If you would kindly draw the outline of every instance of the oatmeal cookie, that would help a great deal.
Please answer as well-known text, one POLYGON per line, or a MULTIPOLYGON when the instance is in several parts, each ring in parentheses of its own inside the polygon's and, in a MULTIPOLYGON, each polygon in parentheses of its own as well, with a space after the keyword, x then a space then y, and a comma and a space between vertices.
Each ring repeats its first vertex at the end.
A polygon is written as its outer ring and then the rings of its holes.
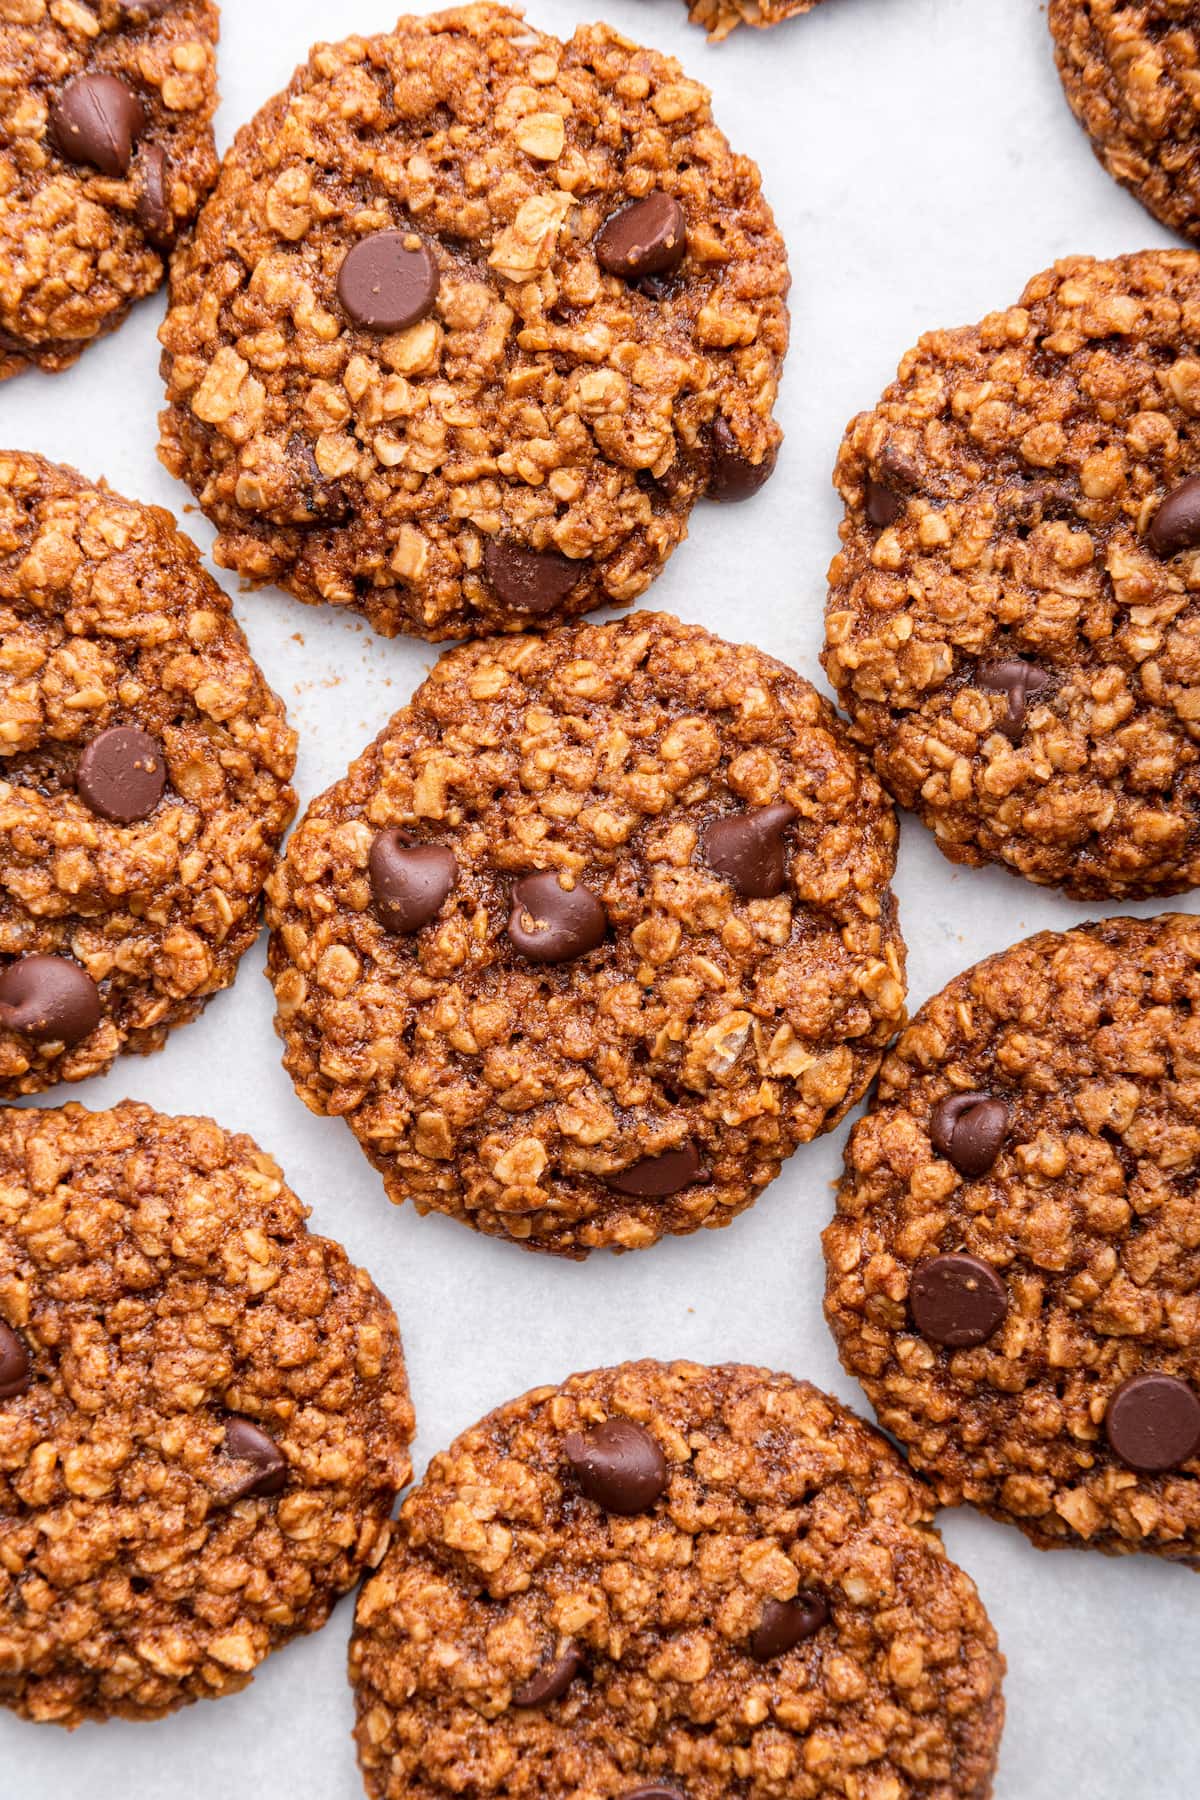
POLYGON ((1190 237, 1200 237, 1200 19, 1193 0, 1050 0, 1048 14, 1060 76, 1070 105, 1106 169, 1164 224, 1190 237))
POLYGON ((225 595, 203 570, 197 551, 163 510, 128 500, 34 455, 0 451, 0 1094, 9 1098, 105 1072, 121 1050, 160 1049, 170 1028, 197 1017, 210 994, 230 984, 259 924, 261 890, 294 807, 295 737, 253 659, 225 595))
POLYGON ((828 704, 800 677, 773 659, 662 615, 641 613, 616 624, 565 627, 545 638, 500 638, 451 651, 341 781, 310 805, 269 888, 270 958, 287 1070, 311 1110, 346 1118, 390 1194, 536 1248, 579 1254, 599 1246, 627 1249, 729 1220, 753 1201, 797 1145, 832 1127, 862 1094, 903 1016, 904 962, 891 890, 896 834, 893 810, 828 704))
POLYGON ((159 452, 218 528, 216 559, 253 582, 276 582, 301 599, 357 608, 379 632, 439 639, 545 627, 598 605, 628 602, 645 589, 681 538, 697 498, 745 499, 771 474, 780 434, 771 414, 787 338, 785 252, 752 162, 734 154, 712 120, 708 93, 669 59, 636 46, 603 25, 581 27, 566 46, 500 6, 480 5, 400 22, 390 34, 317 47, 289 86, 240 132, 191 244, 173 261, 170 312, 161 332, 168 397, 159 452))
POLYGON ((572 1377, 501 1407, 436 1457, 403 1508, 391 1548, 360 1594, 350 1656, 360 1761, 370 1800, 439 1800, 469 1792, 480 1800, 762 1800, 858 1795, 860 1800, 988 1800, 1001 1730, 1003 1658, 972 1581, 947 1558, 932 1521, 933 1498, 881 1436, 812 1385, 756 1368, 643 1362, 572 1377))
POLYGON ((887 787, 930 826, 950 860, 977 865, 992 861, 1082 899, 1175 893, 1200 883, 1200 364, 1200 255, 1182 251, 1145 253, 1107 262, 1072 257, 1029 283, 1020 303, 972 328, 930 333, 908 354, 878 407, 851 422, 834 476, 846 508, 841 551, 831 566, 825 667, 887 787))
POLYGON ((195 213, 218 173, 211 121, 216 103, 217 6, 210 0, 20 0, 0 8, 0 381, 32 365, 54 372, 71 365, 91 341, 118 325, 134 302, 156 290, 163 280, 167 251, 195 213))
POLYGON ((1113 1553, 1147 1550, 1200 1565, 1200 1204, 1194 1170, 1200 1151, 1200 917, 1170 914, 1151 920, 1112 919, 1061 934, 1045 932, 964 972, 921 1009, 883 1065, 874 1106, 851 1134, 836 1219, 826 1231, 827 1313, 847 1369, 862 1381, 884 1427, 898 1437, 947 1505, 968 1501, 1016 1524, 1039 1546, 1088 1545, 1113 1553))
POLYGON ((691 21, 704 27, 711 41, 722 41, 738 26, 743 24, 758 28, 767 28, 809 11, 817 4, 819 0, 686 0, 691 21))
POLYGON ((324 1623, 335 1600, 384 1554, 395 1495, 411 1476, 407 1450, 413 1431, 400 1339, 390 1305, 338 1245, 306 1230, 306 1211, 255 1143, 201 1118, 168 1118, 128 1101, 110 1111, 11 1109, 0 1112, 0 1701, 30 1719, 74 1726, 86 1718, 148 1718, 244 1687, 268 1652, 324 1623))

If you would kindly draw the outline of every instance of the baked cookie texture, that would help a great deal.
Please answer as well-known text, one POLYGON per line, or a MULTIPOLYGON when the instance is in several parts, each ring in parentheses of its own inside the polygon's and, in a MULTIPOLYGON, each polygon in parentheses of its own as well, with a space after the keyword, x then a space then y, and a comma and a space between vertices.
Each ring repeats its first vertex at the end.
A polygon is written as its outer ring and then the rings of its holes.
POLYGON ((207 0, 123 0, 19 0, 0 9, 0 381, 33 365, 52 372, 70 366, 93 339, 117 326, 134 303, 160 287, 170 246, 190 222, 218 172, 211 122, 216 104, 217 6, 207 0))
POLYGON ((360 1763, 371 1800, 471 1794, 515 1800, 586 1794, 600 1800, 721 1800, 733 1790, 751 1800, 858 1793, 862 1800, 987 1800, 1004 1716, 997 1640, 971 1580, 947 1558, 932 1521, 932 1497, 881 1436, 811 1385, 757 1368, 644 1362, 572 1377, 499 1408, 437 1457, 404 1504, 390 1551, 361 1591, 350 1655, 360 1763))
POLYGON ((771 414, 787 339, 785 252, 752 162, 734 153, 712 120, 708 94, 670 59, 638 47, 603 25, 581 27, 567 45, 533 30, 516 11, 482 5, 401 21, 390 34, 318 46, 287 88, 239 133, 193 238, 172 263, 171 307, 161 333, 168 394, 159 454, 218 527, 216 559, 254 582, 275 582, 303 600, 356 608, 380 631, 439 639, 537 627, 641 594, 685 534, 687 516, 698 497, 743 498, 770 474, 780 436, 771 414))
POLYGON ((306 1230, 306 1212, 273 1162, 248 1139, 200 1118, 168 1118, 129 1101, 110 1111, 10 1109, 0 1113, 0 1701, 30 1719, 74 1727, 86 1718, 154 1718, 188 1702, 241 1689, 270 1650, 325 1623, 334 1601, 383 1555, 395 1493, 407 1482, 413 1422, 398 1331, 390 1305, 339 1245, 306 1230))
POLYGON ((751 1203, 797 1145, 832 1127, 863 1093, 903 1015, 904 955, 890 886, 897 834, 892 808, 830 707, 806 681, 771 658, 660 614, 640 613, 616 624, 566 627, 544 638, 499 638, 450 651, 344 778, 310 804, 269 887, 270 956, 286 1069, 311 1110, 346 1118, 391 1196, 536 1248, 579 1255, 600 1246, 632 1250, 667 1234, 724 1224, 751 1203))
POLYGON ((809 11, 817 4, 819 0, 687 0, 690 20, 705 27, 711 41, 721 41, 740 24, 758 28, 767 28, 809 11))
POLYGON ((255 663, 224 595, 167 512, 113 494, 69 469, 21 452, 0 452, 0 1033, 0 1094, 11 1097, 103 1073, 120 1052, 161 1049, 170 1028, 196 1018, 210 995, 233 981, 239 958, 258 933, 262 887, 294 807, 295 735, 255 663))
POLYGON ((863 1383, 884 1429, 894 1434, 946 1504, 971 1503, 1016 1524, 1041 1548, 1088 1545, 1112 1553, 1147 1551, 1200 1563, 1200 1205, 1190 1171, 1197 1152, 1197 1000, 1200 995, 1200 919, 1168 914, 1152 920, 1111 919, 1064 933, 1044 932, 965 971, 920 1010, 884 1063, 872 1108, 850 1135, 836 1218, 826 1231, 827 1312, 845 1367, 863 1383))
POLYGON ((850 423, 838 459, 834 482, 846 506, 841 548, 830 569, 825 667, 886 787, 930 826, 950 860, 975 865, 992 862, 1081 898, 1169 894, 1200 883, 1200 651, 1200 505, 1200 364, 1194 351, 1200 320, 1200 256, 1184 251, 1143 253, 1106 262, 1071 257, 1030 281, 1019 304, 989 316, 978 327, 929 333, 905 358, 878 407, 850 423))
POLYGON ((1111 175, 1131 191, 1162 223, 1192 238, 1200 234, 1200 114, 1197 97, 1197 71, 1200 66, 1200 23, 1190 0, 1049 0, 1048 13, 1060 76, 1070 106, 1091 139, 1096 155, 1111 175))

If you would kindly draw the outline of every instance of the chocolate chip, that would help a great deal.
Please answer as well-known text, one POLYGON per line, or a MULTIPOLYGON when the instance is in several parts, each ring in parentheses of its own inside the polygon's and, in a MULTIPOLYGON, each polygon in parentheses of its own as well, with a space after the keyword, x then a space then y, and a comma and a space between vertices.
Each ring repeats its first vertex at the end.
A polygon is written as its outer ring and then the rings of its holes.
POLYGON ((1139 1473, 1156 1474, 1176 1469, 1200 1452, 1200 1399, 1185 1381, 1160 1372, 1149 1372, 1130 1377, 1117 1388, 1108 1405, 1105 1420, 1106 1435, 1113 1451, 1125 1464, 1139 1473))
POLYGON ((828 1604, 820 1594, 803 1592, 785 1603, 770 1599, 764 1603, 758 1625, 751 1634, 749 1642, 750 1654, 759 1662, 771 1661, 781 1656, 797 1644, 813 1636, 829 1620, 828 1604))
POLYGON ((387 929, 398 934, 412 934, 434 918, 458 880, 459 866, 453 852, 441 845, 413 843, 403 831, 392 829, 380 831, 372 843, 367 863, 375 913, 387 929))
POLYGON ((512 889, 512 908, 507 929, 514 947, 526 958, 537 963, 559 963, 577 958, 596 948, 604 939, 608 923, 603 907, 592 891, 578 881, 572 889, 563 888, 556 872, 548 871, 523 877, 512 889))
POLYGON ((375 333, 400 332, 430 314, 439 292, 440 275, 436 259, 430 247, 413 230, 391 230, 378 231, 355 244, 342 261, 337 282, 338 300, 353 323, 375 333))
POLYGON ((92 73, 75 78, 62 89, 49 114, 50 134, 57 149, 67 160, 80 165, 91 165, 107 176, 120 177, 127 173, 132 157, 134 143, 147 122, 141 101, 122 80, 108 73, 92 73))
POLYGON ((706 859, 715 871, 729 879, 742 898, 773 898, 783 890, 786 878, 785 834, 788 826, 799 816, 795 807, 779 802, 760 808, 727 815, 713 820, 703 829, 701 841, 706 859))
POLYGON ((31 1360, 25 1344, 20 1336, 6 1322, 0 1321, 0 1399, 12 1398, 26 1391, 30 1385, 32 1374, 31 1360))
POLYGON ((0 973, 0 1028, 17 1033, 36 1043, 57 1042, 69 1047, 87 1037, 99 1023, 101 1012, 99 992, 91 976, 72 959, 52 955, 32 954, 12 963, 0 973))
POLYGON ((877 528, 883 529, 897 521, 906 510, 906 503, 903 498, 881 483, 869 478, 866 483, 865 496, 865 508, 868 521, 877 528))
POLYGON ((1167 559, 1182 551, 1200 546, 1200 475, 1185 480, 1171 491, 1161 504, 1146 534, 1146 543, 1159 558, 1167 559))
POLYGON ((946 1095, 934 1108, 930 1124, 930 1137, 935 1148, 949 1159, 959 1173, 969 1178, 977 1178, 991 1169, 1000 1151, 1009 1127, 1011 1113, 1006 1103, 985 1093, 946 1095))
POLYGON ((671 1196, 697 1181, 707 1179, 698 1150, 690 1144, 638 1162, 623 1170, 604 1177, 605 1185, 618 1192, 640 1198, 658 1198, 671 1196))
POLYGON ((1006 694, 1008 703, 1006 714, 997 727, 1013 744, 1018 743, 1024 734, 1026 709, 1029 698, 1048 686, 1050 676, 1033 663, 1014 658, 984 665, 977 671, 976 684, 986 690, 1006 694))
POLYGON ((687 249, 686 218, 678 201, 661 190, 656 190, 609 217, 594 240, 598 263, 606 272, 628 280, 667 274, 678 268, 687 249))
POLYGON ((278 1494, 286 1485, 288 1469, 286 1460, 271 1437, 250 1419, 233 1415, 225 1426, 224 1451, 231 1459, 248 1465, 246 1472, 231 1487, 222 1490, 221 1499, 227 1504, 246 1497, 269 1497, 278 1494))
POLYGON ((711 445, 711 464, 707 496, 711 500, 726 503, 737 503, 750 498, 763 487, 774 471, 777 458, 776 446, 770 447, 759 462, 755 463, 743 452, 731 428, 723 416, 719 416, 713 427, 711 445))
POLYGON ((76 769, 76 786, 80 797, 93 812, 106 819, 123 824, 144 820, 152 813, 163 795, 167 777, 166 764, 160 743, 147 732, 135 726, 114 726, 98 734, 84 749, 76 769))
POLYGON ((686 1800, 682 1790, 659 1784, 650 1784, 627 1790, 618 1796, 618 1800, 686 1800))
POLYGON ((140 153, 139 164, 141 187, 136 206, 136 217, 148 239, 157 249, 170 249, 175 239, 175 223, 170 203, 167 157, 160 145, 149 145, 140 153))
POLYGON ((483 549, 483 566, 489 581, 502 601, 515 611, 539 615, 547 613, 560 603, 577 584, 583 573, 582 564, 550 551, 535 552, 514 544, 488 539, 483 549))
POLYGON ((1005 1283, 991 1266, 968 1253, 948 1253, 924 1261, 915 1268, 910 1286, 909 1302, 914 1323, 923 1337, 930 1341, 954 1349, 978 1346, 992 1336, 1006 1317, 1009 1301, 1005 1283))
POLYGON ((648 1430, 630 1419, 617 1417, 586 1431, 568 1433, 564 1445, 566 1456, 582 1492, 607 1511, 625 1516, 646 1512, 669 1485, 667 1463, 658 1441, 648 1430))
POLYGON ((560 1655, 537 1670, 531 1679, 513 1692, 513 1704, 519 1707, 540 1707, 561 1698, 567 1691, 575 1677, 586 1667, 584 1655, 575 1644, 569 1642, 560 1655))

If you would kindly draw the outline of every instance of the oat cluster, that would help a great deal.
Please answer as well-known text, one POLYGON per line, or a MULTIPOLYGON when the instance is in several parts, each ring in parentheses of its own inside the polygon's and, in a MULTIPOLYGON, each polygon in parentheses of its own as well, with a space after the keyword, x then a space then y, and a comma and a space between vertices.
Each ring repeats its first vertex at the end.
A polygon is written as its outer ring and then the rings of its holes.
POLYGON ((757 28, 767 28, 811 10, 819 0, 687 0, 690 19, 707 30, 710 40, 721 41, 741 24, 757 28))

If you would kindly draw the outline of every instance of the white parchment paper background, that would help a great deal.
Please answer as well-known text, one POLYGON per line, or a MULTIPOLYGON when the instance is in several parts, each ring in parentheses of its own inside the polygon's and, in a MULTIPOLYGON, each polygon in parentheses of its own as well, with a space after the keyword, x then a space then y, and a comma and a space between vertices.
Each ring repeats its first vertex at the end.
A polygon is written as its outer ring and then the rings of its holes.
MULTIPOLYGON (((744 32, 711 49, 675 0, 602 0, 610 23, 680 57, 714 91, 716 117, 736 147, 756 158, 791 253, 794 333, 779 412, 788 437, 774 481, 743 509, 698 508, 688 540, 645 601, 780 655, 818 683, 825 569, 838 541, 830 469, 846 419, 874 400, 921 329, 969 322, 1016 299, 1026 277, 1068 252, 1115 254, 1169 239, 1100 169, 1063 103, 1037 0, 833 0, 768 36, 744 32)), ((840 1369, 820 1313, 820 1246, 845 1130, 799 1153, 756 1208, 730 1227, 635 1255, 566 1266, 390 1206, 346 1128, 308 1115, 281 1071, 260 947, 246 958, 237 985, 152 1060, 124 1059, 109 1076, 68 1094, 95 1107, 133 1096, 167 1111, 202 1111, 257 1136, 313 1210, 315 1228, 340 1238, 394 1300, 404 1332, 419 1427, 415 1467, 494 1404, 570 1371, 642 1355, 751 1360, 791 1371, 862 1403, 840 1369)), ((1181 1800, 1193 1791, 1200 1740, 1200 1580, 1156 1561, 1033 1551, 1015 1531, 967 1514, 942 1518, 951 1550, 977 1578, 1009 1659, 1008 1718, 997 1800, 1181 1800)), ((345 1601, 323 1632, 274 1656, 244 1694, 149 1725, 86 1726, 73 1735, 0 1715, 0 1800, 240 1800, 357 1800, 344 1660, 352 1603, 345 1601)), ((383 642, 353 620, 266 593, 236 597, 239 617, 302 737, 297 786, 303 803, 339 774, 424 675, 433 653, 419 642, 383 642)), ((127 493, 181 510, 188 497, 156 464, 158 300, 60 377, 27 376, 0 388, 0 442, 71 462, 127 493)), ((915 1007, 962 967, 1030 932, 1090 915, 999 872, 952 871, 919 825, 905 820, 898 886, 915 1007)), ((284 82, 315 40, 388 27, 397 0, 225 0, 219 144, 284 82)), ((565 37, 599 0, 535 0, 532 20, 565 37)), ((207 548, 209 527, 193 512, 183 524, 207 548)))

